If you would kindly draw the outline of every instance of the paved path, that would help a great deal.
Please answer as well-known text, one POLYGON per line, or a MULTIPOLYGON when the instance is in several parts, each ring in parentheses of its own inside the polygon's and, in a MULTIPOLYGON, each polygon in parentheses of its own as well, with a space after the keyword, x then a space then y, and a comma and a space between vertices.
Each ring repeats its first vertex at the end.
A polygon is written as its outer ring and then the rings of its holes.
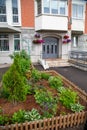
POLYGON ((3 75, 8 69, 10 67, 2 67, 4 68, 0 68, 0 82, 1 82, 3 75))
MULTIPOLYGON (((50 70, 54 70, 62 75, 72 82, 83 90, 85 90, 87 93, 87 71, 84 71, 74 67, 68 66, 70 67, 51 67, 50 70)), ((35 66, 37 69, 42 70, 44 69, 39 65, 40 66, 35 66)))

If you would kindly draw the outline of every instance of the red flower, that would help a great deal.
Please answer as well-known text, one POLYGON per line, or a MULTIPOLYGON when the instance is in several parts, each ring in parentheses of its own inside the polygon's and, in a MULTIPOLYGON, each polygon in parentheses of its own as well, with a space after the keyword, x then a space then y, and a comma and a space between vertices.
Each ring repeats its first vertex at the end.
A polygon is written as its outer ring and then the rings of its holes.
POLYGON ((66 35, 65 34, 64 39, 68 39, 69 37, 70 36, 66 35))
POLYGON ((44 40, 41 40, 37 39, 32 41, 34 42, 32 43, 36 44, 40 44, 44 42, 44 40))

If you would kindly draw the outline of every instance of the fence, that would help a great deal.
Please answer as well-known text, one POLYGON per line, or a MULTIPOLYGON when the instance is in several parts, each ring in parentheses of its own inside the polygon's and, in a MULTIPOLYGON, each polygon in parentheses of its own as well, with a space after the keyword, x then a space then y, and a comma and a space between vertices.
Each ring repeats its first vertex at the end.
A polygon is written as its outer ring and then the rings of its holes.
POLYGON ((64 116, 60 115, 59 117, 55 117, 47 119, 35 121, 30 122, 26 122, 22 124, 18 124, 18 123, 10 125, 8 125, 0 127, 0 130, 59 130, 59 128, 73 127, 74 126, 79 125, 85 122, 86 118, 86 116, 87 112, 83 112, 85 111, 77 113, 65 115, 64 116))
POLYGON ((68 61, 74 66, 87 71, 87 52, 83 51, 70 51, 69 54, 69 60, 68 61))
MULTIPOLYGON (((0 125, 0 130, 59 130, 61 128, 66 128, 75 126, 85 123, 87 116, 87 111, 81 111, 83 112, 69 114, 65 115, 61 116, 63 115, 61 115, 57 117, 50 118, 48 119, 40 120, 29 122, 18 124, 19 123, 9 125, 1 126, 0 125)), ((54 71, 46 71, 49 73, 53 72, 57 75, 60 75, 62 77, 63 81, 63 83, 66 85, 64 86, 70 87, 71 85, 72 89, 73 89, 78 92, 78 94, 86 103, 87 105, 87 94, 83 91, 80 89, 75 85, 65 78, 56 72, 54 71)))

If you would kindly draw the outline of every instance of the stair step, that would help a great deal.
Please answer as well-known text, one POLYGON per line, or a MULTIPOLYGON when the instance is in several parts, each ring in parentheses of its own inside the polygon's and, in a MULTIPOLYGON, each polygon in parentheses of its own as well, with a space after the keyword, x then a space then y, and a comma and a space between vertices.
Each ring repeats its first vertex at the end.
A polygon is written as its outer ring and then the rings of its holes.
POLYGON ((67 61, 69 60, 63 59, 59 59, 53 60, 55 59, 49 59, 51 60, 46 60, 46 61, 50 68, 51 67, 64 66, 70 66, 69 62, 67 61))

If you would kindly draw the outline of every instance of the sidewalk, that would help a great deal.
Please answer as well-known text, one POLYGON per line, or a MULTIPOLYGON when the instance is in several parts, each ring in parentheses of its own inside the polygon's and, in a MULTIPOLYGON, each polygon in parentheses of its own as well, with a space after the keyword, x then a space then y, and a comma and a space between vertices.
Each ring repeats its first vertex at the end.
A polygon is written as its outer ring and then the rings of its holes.
POLYGON ((0 64, 0 68, 5 68, 11 66, 11 64, 0 64))

